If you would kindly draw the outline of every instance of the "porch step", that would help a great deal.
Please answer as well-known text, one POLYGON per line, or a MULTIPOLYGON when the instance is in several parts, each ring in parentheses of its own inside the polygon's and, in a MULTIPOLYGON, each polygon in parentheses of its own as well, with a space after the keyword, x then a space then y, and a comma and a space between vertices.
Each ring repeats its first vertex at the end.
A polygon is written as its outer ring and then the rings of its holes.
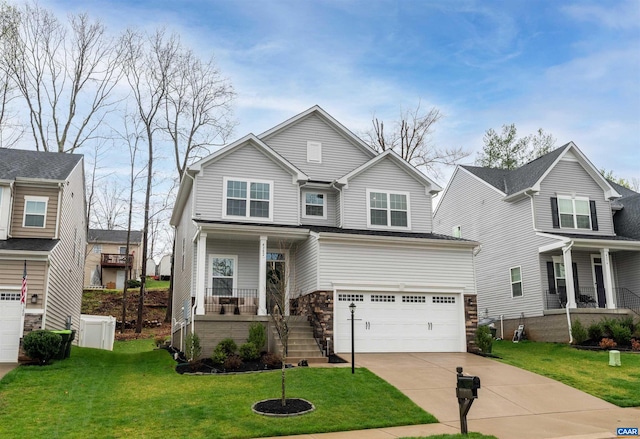
MULTIPOLYGON (((308 363, 323 363, 328 361, 319 348, 313 336, 313 330, 305 316, 291 316, 288 321, 289 329, 289 337, 287 363, 296 364, 302 359, 306 359, 308 363)), ((280 342, 274 328, 273 332, 276 340, 276 345, 280 346, 280 342)))

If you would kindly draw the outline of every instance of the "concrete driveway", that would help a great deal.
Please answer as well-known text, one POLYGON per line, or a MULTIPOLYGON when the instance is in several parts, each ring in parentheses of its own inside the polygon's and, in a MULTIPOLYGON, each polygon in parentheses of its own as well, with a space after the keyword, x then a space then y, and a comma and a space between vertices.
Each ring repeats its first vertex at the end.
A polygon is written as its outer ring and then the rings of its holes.
POLYGON ((9 372, 15 368, 18 367, 18 363, 0 363, 0 379, 1 379, 9 372))
POLYGON ((455 396, 456 366, 463 366, 465 374, 480 376, 481 381, 479 397, 472 406, 468 416, 469 430, 494 435, 501 439, 586 438, 615 438, 617 427, 640 427, 640 409, 624 409, 548 378, 472 354, 462 353, 417 353, 413 354, 356 354, 356 366, 367 368, 403 392, 418 405, 438 418, 441 423, 460 431, 458 404, 455 396))

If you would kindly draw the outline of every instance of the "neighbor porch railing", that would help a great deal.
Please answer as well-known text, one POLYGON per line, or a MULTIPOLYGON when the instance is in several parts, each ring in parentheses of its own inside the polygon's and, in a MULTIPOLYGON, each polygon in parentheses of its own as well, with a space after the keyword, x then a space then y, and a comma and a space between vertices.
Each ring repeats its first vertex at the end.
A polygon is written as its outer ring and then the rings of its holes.
POLYGON ((619 308, 623 308, 632 310, 636 314, 640 315, 640 295, 634 292, 627 288, 623 287, 618 287, 620 288, 615 288, 616 297, 616 301, 619 308))
POLYGON ((258 308, 258 289, 241 289, 219 288, 207 288, 205 296, 205 314, 212 314, 247 315, 256 315, 258 308))
MULTIPOLYGON (((576 306, 579 308, 598 308, 597 299, 597 292, 595 288, 591 287, 581 287, 575 293, 576 306)), ((567 303, 567 294, 565 288, 557 288, 559 289, 545 290, 545 306, 547 310, 565 308, 567 303)))

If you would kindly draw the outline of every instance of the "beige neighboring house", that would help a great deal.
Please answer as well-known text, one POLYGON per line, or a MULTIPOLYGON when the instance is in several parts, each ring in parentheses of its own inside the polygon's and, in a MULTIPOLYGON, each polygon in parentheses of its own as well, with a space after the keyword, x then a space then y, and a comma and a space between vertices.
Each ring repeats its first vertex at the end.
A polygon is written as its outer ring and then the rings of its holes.
POLYGON ((111 230, 89 229, 87 237, 87 250, 84 268, 84 285, 88 287, 102 287, 123 289, 125 280, 138 278, 141 272, 142 242, 142 231, 130 231, 129 260, 130 268, 127 274, 126 269, 126 254, 127 230, 111 230))
POLYGON ((85 232, 85 196, 83 159, 82 155, 0 148, 0 362, 17 362, 20 342, 24 334, 35 329, 59 330, 68 327, 79 329, 82 294, 82 272, 84 264, 85 232), (20 298, 25 265, 27 273, 27 287, 26 304, 22 304, 20 298))

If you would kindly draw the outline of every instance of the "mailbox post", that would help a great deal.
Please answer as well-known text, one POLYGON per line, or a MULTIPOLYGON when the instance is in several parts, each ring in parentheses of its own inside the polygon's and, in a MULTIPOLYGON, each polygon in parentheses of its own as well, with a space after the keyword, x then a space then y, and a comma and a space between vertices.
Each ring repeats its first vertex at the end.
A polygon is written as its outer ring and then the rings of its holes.
POLYGON ((457 380, 456 393, 458 400, 460 416, 461 430, 461 434, 468 434, 467 423, 467 415, 473 402, 478 396, 477 391, 480 387, 480 378, 476 376, 467 376, 463 375, 463 367, 456 367, 457 375, 457 380))

